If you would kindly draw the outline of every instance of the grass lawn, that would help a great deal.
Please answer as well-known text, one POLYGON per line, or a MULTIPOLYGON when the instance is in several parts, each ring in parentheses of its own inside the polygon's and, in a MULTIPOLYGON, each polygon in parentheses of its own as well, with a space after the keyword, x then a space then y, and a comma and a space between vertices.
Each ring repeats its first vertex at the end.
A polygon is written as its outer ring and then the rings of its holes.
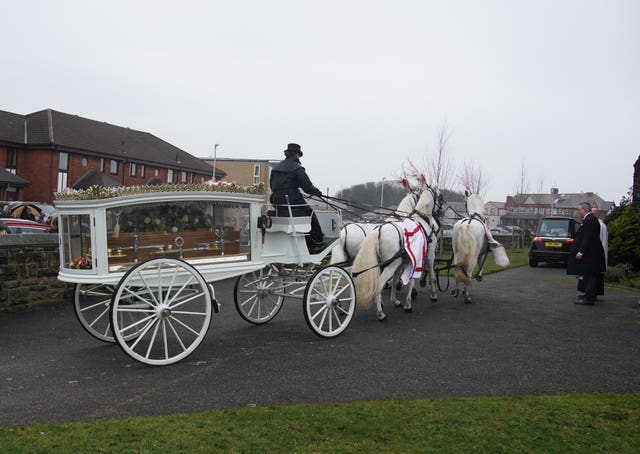
POLYGON ((140 418, 71 424, 38 425, 27 427, 0 427, 0 451, 15 453, 157 453, 229 452, 234 453, 290 452, 303 453, 455 452, 572 453, 597 452, 640 453, 640 394, 596 394, 591 395, 533 396, 434 399, 406 401, 360 402, 337 404, 303 405, 213 411, 189 415, 181 414, 163 417, 140 418))

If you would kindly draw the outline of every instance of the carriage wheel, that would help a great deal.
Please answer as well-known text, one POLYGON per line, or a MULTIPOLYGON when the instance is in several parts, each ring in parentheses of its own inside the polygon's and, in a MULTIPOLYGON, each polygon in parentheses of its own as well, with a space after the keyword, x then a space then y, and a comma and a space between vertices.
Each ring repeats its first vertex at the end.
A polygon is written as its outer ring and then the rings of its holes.
MULTIPOLYGON (((116 343, 111 330, 110 313, 110 305, 114 289, 114 285, 102 284, 76 284, 74 292, 74 312, 82 327, 91 335, 99 340, 110 343, 116 343)), ((125 316, 132 321, 136 320, 140 317, 130 313, 125 316)), ((129 337, 135 337, 138 333, 133 331, 129 337)))
POLYGON ((210 326, 212 307, 211 297, 206 283, 200 273, 192 266, 181 260, 169 258, 156 258, 141 263, 130 269, 121 279, 112 297, 110 318, 115 339, 127 354, 138 361, 152 365, 167 365, 182 360, 193 352, 203 340, 210 326), (136 319, 130 319, 126 315, 134 315, 136 319))
POLYGON ((114 288, 114 285, 94 284, 76 284, 74 292, 74 312, 82 327, 91 335, 97 339, 106 342, 114 343, 115 340, 111 332, 111 327, 109 313, 109 309, 114 288))
POLYGON ((282 285, 274 280, 276 272, 270 265, 259 270, 239 276, 235 283, 234 292, 235 307, 242 318, 250 323, 257 324, 262 324, 266 323, 275 317, 283 306, 284 296, 278 293, 282 293, 282 285))
POLYGON ((312 331, 320 337, 329 338, 337 336, 347 328, 353 316, 355 309, 355 289, 353 281, 349 273, 339 266, 328 266, 318 270, 311 278, 307 284, 305 289, 303 303, 305 320, 312 331))

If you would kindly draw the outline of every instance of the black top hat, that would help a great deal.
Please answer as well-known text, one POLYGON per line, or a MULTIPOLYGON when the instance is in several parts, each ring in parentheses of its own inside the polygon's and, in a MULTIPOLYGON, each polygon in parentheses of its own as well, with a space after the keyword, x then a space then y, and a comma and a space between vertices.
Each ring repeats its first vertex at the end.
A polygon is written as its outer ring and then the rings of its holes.
POLYGON ((284 150, 284 154, 287 156, 294 154, 298 154, 301 156, 303 156, 300 145, 293 143, 289 143, 286 150, 284 150))

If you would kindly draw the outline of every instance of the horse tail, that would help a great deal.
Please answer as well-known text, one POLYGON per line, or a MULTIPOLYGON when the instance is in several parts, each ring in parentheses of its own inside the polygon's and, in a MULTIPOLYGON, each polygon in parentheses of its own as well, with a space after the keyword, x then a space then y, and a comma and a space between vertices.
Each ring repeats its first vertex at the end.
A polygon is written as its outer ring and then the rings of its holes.
POLYGON ((345 251, 346 247, 346 235, 345 228, 341 229, 338 245, 334 246, 331 252, 330 264, 342 263, 347 261, 347 255, 345 251))
POLYGON ((355 275, 354 281, 356 293, 356 301, 359 307, 367 307, 371 299, 376 293, 380 276, 380 270, 378 262, 379 229, 375 229, 366 236, 355 259, 352 267, 352 271, 355 275))
POLYGON ((456 282, 463 282, 466 286, 472 283, 470 276, 472 272, 477 252, 477 244, 469 223, 462 223, 456 233, 456 237, 454 254, 455 256, 454 271, 456 282))

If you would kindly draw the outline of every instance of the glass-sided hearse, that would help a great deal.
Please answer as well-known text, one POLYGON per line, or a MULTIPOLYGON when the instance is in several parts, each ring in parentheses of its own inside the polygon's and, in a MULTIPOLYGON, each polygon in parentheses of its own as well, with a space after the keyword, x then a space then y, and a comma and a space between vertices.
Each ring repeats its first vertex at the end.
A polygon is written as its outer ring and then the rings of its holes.
MULTIPOLYGON (((319 267, 322 260, 330 253, 332 245, 316 255, 308 253, 305 238, 310 229, 310 217, 269 217, 261 190, 232 187, 233 191, 199 185, 195 186, 168 185, 159 188, 149 187, 108 189, 94 187, 82 192, 57 194, 56 206, 59 211, 60 267, 58 279, 75 284, 74 308, 83 327, 93 336, 106 342, 116 342, 133 358, 149 364, 162 365, 176 362, 190 354, 202 340, 208 328, 212 312, 218 308, 212 282, 237 276, 234 294, 235 306, 242 317, 250 323, 264 324, 276 316, 286 297, 303 300, 306 324, 320 337, 333 337, 341 333, 351 320, 355 306, 355 292, 349 272, 337 266, 319 267)), ((330 227, 329 237, 337 238, 341 225, 340 212, 317 213, 324 228, 330 227)))

